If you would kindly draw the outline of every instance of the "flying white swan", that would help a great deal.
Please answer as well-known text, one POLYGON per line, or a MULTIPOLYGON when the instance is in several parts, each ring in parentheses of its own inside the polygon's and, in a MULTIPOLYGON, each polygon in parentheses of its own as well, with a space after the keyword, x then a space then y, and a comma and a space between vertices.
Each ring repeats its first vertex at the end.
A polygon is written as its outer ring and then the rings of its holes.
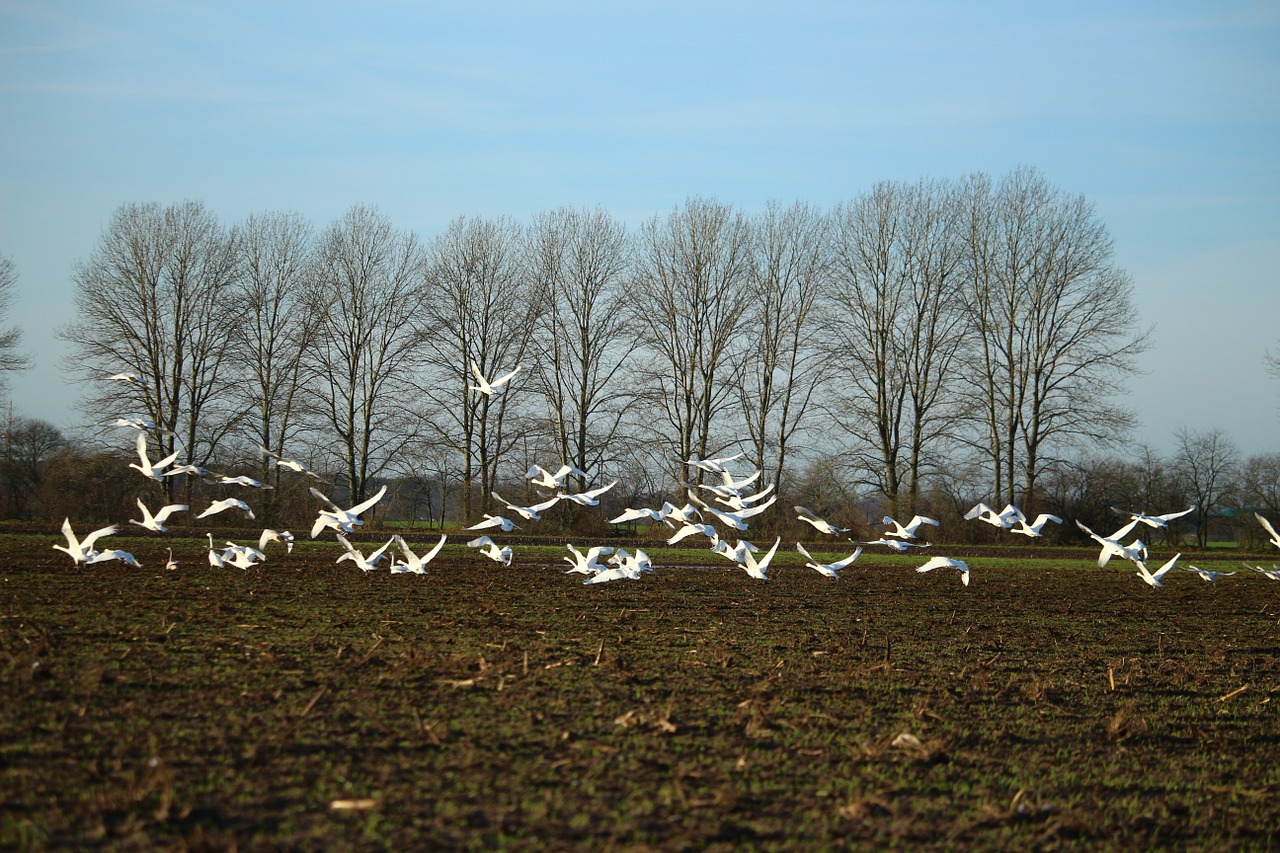
POLYGON ((119 373, 106 378, 109 381, 119 381, 137 385, 145 389, 149 387, 146 381, 140 374, 129 372, 119 373))
POLYGON ((274 487, 264 483, 245 475, 229 476, 231 475, 222 475, 218 481, 219 484, 226 485, 238 485, 258 489, 273 489, 274 487))
POLYGON ((772 483, 762 489, 750 495, 744 495, 738 494, 726 496, 715 495, 714 501, 728 507, 734 512, 749 507, 770 495, 776 484, 772 483))
POLYGON ((1009 529, 1017 522, 1025 520, 1022 512, 1016 507, 1008 503, 1003 510, 997 512, 984 503, 980 502, 964 515, 965 520, 979 520, 1003 529, 1009 529))
POLYGON ((424 574, 426 565, 437 555, 447 540, 447 535, 442 535, 434 547, 423 555, 419 556, 410 548, 401 535, 396 534, 393 538, 405 559, 404 563, 393 562, 390 568, 392 572, 424 574))
POLYGON ((1271 580, 1280 581, 1280 566, 1273 565, 1272 569, 1268 570, 1260 566, 1253 566, 1246 563, 1244 567, 1248 569, 1259 573, 1271 580))
POLYGON ((946 557, 938 556, 932 558, 922 566, 916 568, 917 573, 924 573, 940 568, 952 568, 958 570, 961 574, 961 580, 964 585, 968 587, 970 580, 969 568, 966 562, 946 557))
POLYGON ((388 486, 384 485, 376 494, 364 501, 348 509, 342 509, 328 497, 313 487, 309 489, 312 495, 318 498, 331 508, 320 510, 318 517, 311 530, 311 538, 316 538, 323 529, 330 528, 343 533, 351 533, 356 526, 361 526, 364 522, 359 516, 377 504, 386 493, 388 486))
POLYGON ((377 549, 366 556, 354 546, 339 532, 335 537, 339 544, 343 546, 345 552, 335 562, 351 561, 363 571, 367 573, 377 570, 378 563, 383 559, 388 548, 394 542, 394 538, 390 539, 377 549))
POLYGON ((484 377, 474 359, 470 364, 471 370, 477 381, 475 385, 468 385, 469 390, 488 396, 493 396, 496 392, 521 370, 521 366, 517 366, 514 370, 490 382, 484 377))
POLYGON ((749 576, 761 580, 767 580, 766 571, 778 549, 781 539, 779 535, 772 547, 763 558, 757 560, 753 552, 748 549, 743 552, 743 561, 742 566, 749 576))
POLYGON ((144 517, 141 521, 130 519, 129 523, 137 525, 149 530, 163 533, 169 531, 164 523, 172 513, 190 510, 188 505, 166 505, 153 514, 145 505, 139 497, 136 502, 144 517))
POLYGON ((747 520, 766 511, 776 500, 776 496, 771 497, 767 502, 754 506, 750 506, 735 512, 728 512, 720 510, 707 504, 697 497, 694 493, 690 492, 689 495, 692 501, 698 504, 704 513, 709 513, 722 523, 738 530, 747 530, 749 526, 747 520))
POLYGON ((484 519, 463 529, 472 530, 478 530, 492 528, 499 528, 504 532, 510 532, 515 529, 520 529, 518 525, 508 518, 482 513, 484 519))
POLYGON ((501 497, 497 492, 491 492, 494 499, 501 503, 514 513, 528 521, 536 521, 541 520, 541 513, 555 506, 560 500, 558 495, 544 501, 527 506, 516 505, 501 497))
POLYGON ((893 525, 894 530, 885 532, 884 536, 916 540, 916 532, 920 526, 925 524, 940 527, 940 522, 928 517, 915 515, 905 527, 890 516, 883 516, 883 523, 893 525))
POLYGON ((582 506, 597 506, 599 503, 599 496, 610 490, 617 484, 618 480, 615 480, 607 485, 578 493, 567 493, 562 491, 557 493, 558 499, 572 502, 582 506))
POLYGON ((1016 522, 1018 526, 1011 528, 1011 532, 1017 534, 1022 534, 1034 538, 1038 538, 1043 536, 1042 530, 1045 524, 1051 521, 1058 524, 1062 524, 1062 519, 1054 515, 1043 513, 1038 515, 1034 522, 1028 523, 1025 518, 1019 518, 1016 522))
POLYGON ((819 516, 811 510, 803 506, 797 505, 793 507, 797 513, 797 518, 809 524, 820 532, 832 535, 841 535, 844 533, 849 532, 850 528, 839 528, 819 516))
POLYGON ((123 427, 132 428, 141 431, 153 431, 165 435, 174 435, 175 433, 171 430, 162 428, 153 422, 143 419, 123 417, 118 417, 113 421, 113 425, 123 427))
POLYGON ((268 542, 275 541, 279 542, 285 545, 287 553, 291 553, 295 540, 295 536, 289 531, 279 531, 269 528, 265 528, 260 535, 258 547, 259 550, 264 550, 268 542))
POLYGON ((739 538, 735 545, 730 545, 727 540, 722 539, 713 546, 711 550, 715 553, 739 564, 743 564, 745 560, 744 554, 749 551, 754 553, 760 550, 757 546, 739 538))
POLYGON ((1270 521, 1259 513, 1255 513, 1255 517, 1270 537, 1270 543, 1280 549, 1280 535, 1272 525, 1270 521))
POLYGON ((626 508, 623 512, 614 518, 608 520, 608 524, 621 524, 636 520, 647 519, 653 521, 661 521, 665 518, 662 510, 657 510, 650 508, 626 508))
POLYGON ((244 501, 234 498, 227 498, 221 500, 215 501, 205 510, 195 517, 198 519, 208 517, 221 512, 234 508, 240 509, 248 519, 254 519, 255 517, 250 507, 244 501))
POLYGON ((222 476, 212 473, 208 469, 192 464, 176 464, 171 466, 160 475, 166 477, 176 476, 180 474, 185 474, 189 476, 200 478, 209 484, 216 484, 216 480, 212 477, 222 476))
POLYGON ((259 549, 246 545, 241 545, 228 541, 222 551, 223 565, 243 569, 251 568, 266 560, 265 556, 259 549))
POLYGON ((839 578, 839 572, 853 563, 860 555, 863 549, 859 547, 849 556, 841 560, 826 564, 819 563, 801 543, 796 542, 797 551, 806 559, 806 566, 813 569, 823 575, 832 578, 839 578))
POLYGON ((666 544, 674 544, 694 534, 700 534, 707 537, 711 542, 713 548, 719 541, 719 537, 714 527, 708 524, 686 522, 676 533, 666 540, 666 544))
POLYGON ((873 541, 864 541, 857 544, 864 545, 884 545, 900 553, 905 552, 908 548, 915 547, 919 548, 932 547, 931 543, 922 543, 912 542, 900 539, 888 539, 883 537, 873 541))
POLYGON ((1153 528, 1168 528, 1168 522, 1186 515, 1194 511, 1194 507, 1190 507, 1185 510, 1161 515, 1151 515, 1138 512, 1127 512, 1114 507, 1110 508, 1118 514, 1126 515, 1131 519, 1153 528))
POLYGON ((1227 572, 1212 571, 1204 569, 1188 564, 1179 564, 1177 568, 1186 572, 1195 574, 1203 580, 1207 582, 1215 582, 1220 578, 1235 575, 1237 571, 1227 572))
POLYGON ((1154 572, 1150 572, 1143 561, 1135 561, 1138 568, 1137 574, 1145 583, 1154 588, 1159 588, 1163 586, 1161 582, 1162 578, 1172 569, 1176 566, 1181 554, 1178 553, 1154 572))
POLYGON ((318 480, 321 479, 320 475, 309 469, 296 459, 285 458, 271 451, 262 445, 259 445, 259 449, 262 454, 274 460, 277 467, 309 476, 318 480))
POLYGON ((538 465, 534 464, 529 469, 526 475, 533 485, 552 490, 562 490, 566 485, 568 476, 576 474, 585 480, 587 476, 586 472, 567 464, 561 466, 555 473, 538 465))
POLYGON ((69 555, 76 564, 85 563, 88 557, 95 553, 94 544, 99 538, 116 534, 119 529, 118 525, 113 525, 95 530, 87 535, 82 539, 77 539, 67 517, 62 526, 61 531, 68 542, 66 546, 55 544, 52 547, 69 555))
POLYGON ((1129 533, 1139 523, 1135 519, 1108 537, 1103 537, 1098 535, 1077 519, 1076 523, 1079 528, 1100 544, 1101 550, 1098 560, 1099 568, 1104 567, 1112 556, 1118 556, 1136 562, 1144 561, 1147 556, 1147 550, 1145 545, 1140 539, 1136 539, 1127 546, 1120 540, 1129 533))
POLYGON ((699 460, 695 458, 690 458, 685 464, 690 465, 712 474, 722 474, 727 473, 727 469, 724 467, 726 463, 736 460, 745 455, 741 452, 732 456, 711 459, 711 458, 699 460))
POLYGON ((87 556, 85 560, 86 565, 115 560, 120 560, 136 568, 142 568, 141 564, 138 562, 132 553, 126 551, 115 549, 110 550, 96 551, 87 556))
POLYGON ((605 546, 595 546, 590 548, 584 556, 573 544, 566 544, 566 548, 570 551, 570 555, 562 558, 571 567, 564 573, 594 574, 607 570, 607 566, 599 562, 600 557, 609 555, 613 553, 613 548, 605 546))
POLYGON ((483 535, 468 542, 468 547, 481 549, 482 554, 492 560, 509 567, 511 563, 513 554, 510 546, 499 547, 488 535, 483 535))
POLYGON ((136 443, 140 463, 129 463, 129 467, 136 469, 145 476, 159 482, 162 470, 174 462, 178 455, 178 450, 158 462, 152 463, 149 458, 147 451, 147 440, 145 432, 138 432, 136 443))

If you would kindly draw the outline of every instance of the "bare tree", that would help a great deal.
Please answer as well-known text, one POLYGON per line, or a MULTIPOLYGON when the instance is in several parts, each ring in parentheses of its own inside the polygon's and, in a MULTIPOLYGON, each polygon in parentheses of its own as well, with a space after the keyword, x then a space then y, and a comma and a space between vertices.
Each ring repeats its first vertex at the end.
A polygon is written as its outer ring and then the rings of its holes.
POLYGON ((1146 348, 1148 335, 1135 331, 1131 279, 1113 263, 1113 243, 1089 201, 1054 190, 1034 169, 1018 169, 993 189, 986 176, 975 175, 964 184, 966 273, 965 299, 976 342, 966 374, 983 412, 984 428, 974 442, 990 462, 996 501, 1021 502, 1026 509, 1034 509, 1036 480, 1058 448, 1116 441, 1133 423, 1132 413, 1112 402, 1121 378, 1134 371, 1133 359, 1146 348))
MULTIPOLYGON (((304 370, 306 352, 312 344, 322 312, 311 310, 317 299, 309 293, 314 284, 314 232, 309 222, 296 214, 274 212, 250 216, 239 228, 240 248, 244 264, 245 317, 236 330, 236 351, 248 402, 252 405, 254 417, 244 418, 244 430, 250 442, 278 455, 293 455, 292 446, 304 426, 299 410, 306 377, 304 370)), ((270 456, 260 453, 259 479, 276 487, 265 495, 260 513, 268 525, 274 522, 276 508, 284 498, 280 469, 270 456)))
POLYGON ((356 205, 322 234, 317 249, 316 283, 308 309, 317 315, 313 345, 307 350, 308 368, 316 378, 309 386, 325 422, 339 442, 337 450, 353 503, 364 500, 370 479, 378 475, 417 433, 411 379, 419 361, 417 315, 425 299, 424 252, 413 232, 395 230, 388 218, 375 209, 356 205))
MULTIPOLYGON (((20 327, 16 326, 0 332, 0 389, 10 374, 27 369, 31 366, 30 356, 19 351, 22 344, 22 332, 20 327)), ((0 320, 6 317, 16 295, 18 276, 17 268, 11 257, 0 254, 0 320)))
POLYGON ((4 495, 7 517, 30 518, 38 504, 45 479, 45 465, 55 454, 68 448, 68 442, 58 429, 45 421, 16 416, 10 410, 7 415, 0 456, 0 494, 4 495))
POLYGON ((432 404, 435 440, 452 448, 461 462, 461 510, 464 520, 473 520, 475 486, 479 480, 481 507, 488 508, 499 464, 514 440, 508 419, 517 413, 513 403, 532 370, 525 364, 536 310, 530 285, 524 275, 520 228, 510 221, 456 218, 429 248, 430 298, 422 305, 429 332, 417 342, 428 367, 420 379, 419 393, 432 404), (498 392, 490 396, 473 391, 472 362, 488 380, 520 367, 521 371, 498 392))
POLYGON ((531 348, 540 368, 534 381, 547 403, 548 420, 561 461, 590 472, 604 463, 635 396, 619 381, 635 345, 634 339, 620 322, 625 297, 623 277, 629 266, 629 245, 625 226, 600 208, 590 212, 565 208, 536 217, 527 236, 528 267, 536 289, 537 310, 531 348))
POLYGON ((1213 511, 1221 508, 1237 488, 1240 471, 1239 452, 1234 442, 1220 429, 1196 431, 1181 427, 1176 434, 1177 446, 1174 459, 1174 465, 1180 480, 1189 493, 1194 509, 1192 515, 1197 527, 1197 540, 1200 548, 1207 547, 1210 518, 1213 511))
MULTIPOLYGON (((77 320, 59 330, 58 335, 73 346, 64 364, 67 372, 85 382, 88 391, 80 407, 100 425, 108 415, 139 413, 158 425, 154 435, 165 456, 179 443, 189 460, 204 465, 214 456, 220 443, 248 407, 238 390, 230 387, 227 363, 236 326, 246 310, 239 288, 240 269, 234 238, 200 202, 189 201, 163 208, 156 204, 126 204, 116 210, 91 257, 75 266, 77 320), (133 372, 143 377, 141 383, 107 382, 103 378, 118 372, 133 372)), ((166 480, 166 492, 171 497, 172 483, 166 480)))
POLYGON ((833 311, 826 333, 844 391, 833 395, 832 420, 858 442, 848 452, 887 500, 891 512, 915 512, 926 464, 953 427, 958 412, 953 369, 966 321, 955 296, 956 274, 960 257, 955 229, 956 213, 950 189, 933 181, 907 185, 886 182, 834 211, 832 233, 834 274, 831 285, 833 311))
POLYGON ((674 472, 677 483, 685 479, 684 462, 692 456, 704 457, 718 448, 713 446, 717 417, 735 397, 732 380, 740 338, 753 296, 750 289, 751 233, 745 216, 727 205, 708 199, 692 198, 663 219, 657 215, 643 225, 639 234, 635 271, 632 283, 632 320, 655 365, 641 376, 647 401, 662 412, 672 432, 663 434, 678 458, 674 472))
POLYGON ((816 315, 827 270, 825 219, 811 207, 799 202, 785 209, 773 202, 753 224, 755 258, 751 268, 752 288, 758 306, 750 316, 756 326, 744 328, 742 356, 737 391, 744 423, 751 441, 752 459, 758 469, 769 471, 780 492, 786 488, 788 452, 809 411, 826 354, 813 338, 816 315))

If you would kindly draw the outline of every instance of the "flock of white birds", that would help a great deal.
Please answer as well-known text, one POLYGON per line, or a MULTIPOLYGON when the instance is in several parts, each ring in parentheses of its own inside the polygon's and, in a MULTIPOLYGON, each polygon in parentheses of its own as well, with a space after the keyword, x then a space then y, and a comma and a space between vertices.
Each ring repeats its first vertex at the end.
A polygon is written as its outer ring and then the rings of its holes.
MULTIPOLYGON (((768 580, 767 571, 781 544, 780 535, 767 552, 737 536, 733 544, 721 537, 717 524, 739 533, 749 530, 749 520, 768 510, 776 501, 772 485, 753 489, 762 471, 737 479, 726 465, 742 457, 740 453, 730 457, 687 460, 686 464, 714 481, 687 488, 683 507, 666 501, 661 508, 628 508, 608 522, 614 525, 637 521, 662 522, 674 531, 665 542, 672 545, 696 536, 709 543, 709 551, 737 564, 752 578, 768 580), (710 503, 698 490, 710 493, 710 503)), ((365 522, 360 517, 379 503, 388 491, 385 485, 371 497, 345 510, 313 486, 309 491, 323 504, 310 531, 311 539, 330 529, 343 550, 336 562, 350 561, 365 572, 377 571, 385 559, 389 572, 421 574, 448 540, 444 534, 426 554, 418 555, 398 533, 367 556, 345 538, 365 522)), ((1148 549, 1139 537, 1126 545, 1123 541, 1139 524, 1160 529, 1193 509, 1159 515, 1128 513, 1130 521, 1109 536, 1101 536, 1077 520, 1076 525, 1101 546, 1097 565, 1103 568, 1114 555, 1134 562, 1138 577, 1152 587, 1163 587, 1163 580, 1174 568, 1212 582, 1237 572, 1217 572, 1179 563, 1181 552, 1153 571, 1147 567, 1148 549)), ((531 484, 544 492, 544 499, 529 506, 514 504, 493 491, 492 497, 518 519, 535 522, 562 500, 591 508, 618 482, 575 492, 567 487, 571 475, 587 480, 587 473, 567 464, 553 472, 535 464, 526 474, 531 484)), ((645 551, 594 545, 584 554, 568 543, 567 574, 585 574, 584 585, 624 579, 637 580, 655 567, 645 551)), ((210 483, 254 489, 273 488, 250 477, 222 475, 192 464, 177 464, 178 452, 157 461, 150 460, 146 433, 159 429, 147 420, 121 417, 114 424, 138 430, 136 444, 139 461, 129 466, 156 482, 181 474, 199 477, 210 483)), ((863 546, 883 546, 899 553, 932 545, 917 538, 924 526, 940 527, 940 521, 916 514, 906 525, 887 515, 882 522, 890 526, 878 540, 849 541, 859 547, 842 559, 822 564, 798 541, 795 546, 808 568, 834 579, 863 553, 863 546)), ((295 539, 291 532, 263 529, 255 546, 228 542, 218 549, 210 533, 207 557, 211 566, 247 569, 265 562, 268 545, 274 541, 291 553, 295 539)), ((119 525, 106 526, 78 539, 67 519, 61 529, 68 543, 53 545, 81 565, 116 560, 141 568, 133 554, 119 549, 97 550, 96 541, 119 532, 119 525)), ((1037 539, 1048 522, 1063 523, 1058 516, 1040 514, 1031 522, 1012 504, 998 511, 980 502, 963 517, 1037 539)), ((156 532, 167 533, 166 521, 175 513, 191 511, 188 505, 170 504, 153 511, 137 499, 142 518, 128 523, 156 532)), ((466 542, 489 559, 510 567, 513 548, 499 545, 487 534, 466 542)), ((970 567, 961 560, 937 555, 915 569, 921 574, 944 568, 957 571, 964 586, 970 583, 970 567)), ((489 382, 474 362, 470 364, 477 383, 467 386, 475 393, 491 396, 500 392, 521 367, 489 382)), ((798 518, 828 536, 843 537, 850 529, 838 527, 803 506, 794 506, 798 518)), ((253 520, 254 516, 247 502, 233 497, 215 501, 194 517, 200 520, 234 508, 253 520)), ((505 515, 484 514, 482 520, 465 529, 513 531, 521 526, 505 515)), ((260 448, 279 468, 321 479, 298 460, 285 458, 260 448)), ((1265 517, 1255 514, 1273 544, 1280 549, 1280 535, 1265 517)), ((1245 566, 1272 580, 1280 580, 1280 567, 1245 566)), ((108 379, 140 384, 145 380, 136 374, 122 373, 108 379)), ((170 548, 166 569, 178 567, 170 548)))

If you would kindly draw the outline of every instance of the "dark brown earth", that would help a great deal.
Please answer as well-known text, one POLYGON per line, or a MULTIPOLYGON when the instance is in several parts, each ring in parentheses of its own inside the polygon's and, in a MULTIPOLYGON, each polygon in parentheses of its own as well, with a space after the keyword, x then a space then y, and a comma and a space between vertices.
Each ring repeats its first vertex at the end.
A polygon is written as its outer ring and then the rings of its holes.
MULTIPOLYGON (((126 849, 462 849, 479 847, 625 849, 821 849, 894 845, 1007 848, 1268 848, 1280 843, 1280 584, 1242 573, 1212 585, 1185 574, 1152 591, 1124 568, 1088 569, 1096 551, 1020 559, 1015 567, 986 567, 972 554, 973 584, 965 589, 954 572, 917 575, 910 564, 858 563, 836 582, 794 565, 775 566, 770 582, 753 581, 737 568, 663 568, 642 580, 587 587, 543 563, 506 569, 451 547, 421 576, 361 573, 310 543, 250 571, 211 569, 195 541, 181 542, 179 570, 73 567, 44 536, 0 536, 0 847, 126 849)), ((120 540, 150 566, 163 564, 165 539, 120 540)))

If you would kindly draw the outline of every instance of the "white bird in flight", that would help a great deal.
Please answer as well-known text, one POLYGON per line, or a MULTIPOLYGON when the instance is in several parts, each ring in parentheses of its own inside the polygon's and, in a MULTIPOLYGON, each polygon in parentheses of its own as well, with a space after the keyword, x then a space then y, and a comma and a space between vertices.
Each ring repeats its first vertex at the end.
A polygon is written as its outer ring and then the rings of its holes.
POLYGON ((126 551, 115 549, 110 550, 96 551, 87 556, 85 560, 86 565, 115 560, 120 560, 136 568, 142 568, 141 564, 138 562, 132 553, 126 551))
POLYGON ((468 542, 468 547, 481 549, 481 553, 490 559, 509 567, 511 563, 513 554, 510 546, 499 547, 489 536, 483 535, 468 542))
POLYGON ((839 572, 853 563, 860 555, 863 549, 859 546, 851 555, 838 561, 823 564, 818 562, 802 544, 797 541, 796 546, 798 551, 806 560, 806 566, 813 569, 823 575, 832 578, 839 578, 839 572))
POLYGON ((666 544, 674 544, 694 534, 700 534, 707 537, 711 541, 713 549, 720 539, 714 527, 708 524, 687 522, 670 537, 666 540, 666 544))
POLYGON ((766 571, 778 549, 781 539, 779 535, 772 547, 763 558, 757 560, 753 552, 748 549, 743 552, 743 561, 742 566, 749 576, 761 580, 767 580, 766 571))
POLYGON ((1185 510, 1161 515, 1150 515, 1139 512, 1127 512, 1114 507, 1110 508, 1118 514, 1127 515, 1131 520, 1142 523, 1153 528, 1168 528, 1168 522, 1186 515, 1194 511, 1194 507, 1190 507, 1185 510))
POLYGON ((149 387, 144 378, 140 374, 129 372, 124 372, 107 377, 107 381, 120 381, 137 385, 143 388, 149 387))
POLYGON ((281 468, 312 477, 318 480, 321 479, 319 475, 308 468, 296 459, 285 458, 261 445, 259 445, 259 450, 266 456, 274 460, 277 467, 281 468))
POLYGON ((1270 537, 1270 543, 1280 549, 1280 535, 1272 525, 1270 521, 1259 513, 1255 513, 1255 517, 1270 537))
POLYGON ((61 530, 67 541, 67 546, 55 544, 53 548, 68 554, 76 564, 85 562, 90 555, 96 553, 93 546, 99 538, 116 534, 119 529, 117 524, 95 530, 87 535, 82 539, 77 539, 67 517, 62 526, 61 530))
POLYGON ((509 510, 526 520, 533 521, 541 520, 541 513, 555 506, 560 500, 558 495, 544 501, 527 506, 516 505, 501 497, 495 490, 491 493, 494 499, 506 506, 509 510))
POLYGON ((468 386, 469 390, 488 396, 492 396, 496 393, 522 368, 518 365, 515 369, 491 382, 487 380, 474 360, 470 364, 471 370, 478 383, 468 386))
POLYGON ((712 474, 722 474, 727 473, 727 469, 724 467, 726 463, 736 460, 742 457, 745 454, 741 452, 732 456, 717 458, 713 459, 711 458, 699 460, 695 458, 690 458, 685 464, 690 465, 712 474))
POLYGON ((690 499, 699 504, 703 512, 709 513, 722 523, 738 530, 747 530, 749 526, 747 519, 763 513, 776 501, 776 495, 764 503, 754 506, 750 506, 735 512, 726 512, 711 506, 700 500, 694 493, 690 492, 690 499))
POLYGON ((172 513, 190 510, 188 505, 166 505, 153 514, 145 505, 139 497, 136 502, 144 517, 141 521, 130 519, 129 523, 137 525, 149 530, 163 533, 169 531, 164 523, 172 513))
POLYGON ((425 567, 441 550, 447 539, 447 535, 442 535, 437 543, 431 550, 420 556, 410 548, 401 535, 397 534, 393 538, 405 559, 404 563, 393 562, 390 568, 392 572, 421 574, 425 574, 425 567))
POLYGON ((1179 564, 1177 568, 1186 572, 1195 574, 1203 580, 1207 582, 1214 582, 1223 577, 1231 576, 1237 573, 1236 571, 1228 572, 1222 572, 1203 569, 1189 564, 1183 565, 1179 564))
POLYGON ((159 481, 162 474, 162 470, 174 462, 179 454, 177 450, 160 461, 152 463, 149 458, 147 451, 147 440, 145 432, 139 432, 136 443, 140 463, 129 463, 129 467, 134 468, 148 478, 159 481))
POLYGON ((264 550, 268 542, 275 541, 279 542, 285 545, 287 553, 291 553, 295 540, 295 536, 289 531, 277 531, 270 528, 266 528, 260 533, 258 548, 260 550, 264 550))
POLYGON ((565 486, 570 475, 577 475, 585 480, 587 476, 586 472, 567 464, 562 465, 555 473, 535 463, 529 469, 526 475, 533 485, 552 490, 562 490, 565 486))
POLYGON ((255 517, 250 507, 244 501, 234 498, 228 498, 215 501, 195 518, 199 519, 207 517, 233 508, 240 509, 248 519, 254 519, 255 517))
MULTIPOLYGON (((247 570, 266 560, 265 556, 259 549, 246 545, 241 545, 228 541, 222 551, 223 565, 247 570)), ((212 545, 211 533, 210 540, 212 545)))
POLYGON ((246 475, 240 475, 234 476, 226 475, 222 475, 218 481, 219 484, 226 485, 239 485, 252 488, 261 489, 273 489, 274 487, 268 484, 263 483, 246 475))
POLYGON ((174 435, 173 431, 162 428, 153 422, 143 419, 123 417, 117 417, 113 423, 116 426, 132 428, 141 431, 155 431, 161 434, 168 435, 174 435))
POLYGON ((1125 536, 1139 523, 1135 519, 1108 537, 1103 537, 1098 535, 1077 519, 1076 525, 1102 546, 1098 561, 1099 568, 1104 567, 1112 556, 1118 556, 1135 562, 1139 562, 1146 559, 1147 551, 1145 544, 1138 538, 1127 546, 1120 541, 1125 536))
POLYGON ((922 566, 916 568, 917 573, 924 573, 940 568, 952 568, 958 570, 961 574, 961 580, 964 585, 968 587, 970 580, 969 566, 963 561, 941 556, 937 556, 932 558, 922 566))
POLYGON ((841 535, 849 531, 851 528, 839 528, 819 516, 811 510, 803 506, 797 505, 793 507, 797 513, 797 518, 809 524, 819 531, 831 535, 841 535))
POLYGON ((1246 563, 1245 568, 1259 573, 1271 580, 1280 581, 1280 566, 1273 565, 1272 569, 1268 570, 1260 566, 1253 566, 1246 563))
POLYGON ((623 512, 614 518, 608 520, 608 524, 621 524, 637 520, 645 519, 653 521, 661 521, 665 519, 662 510, 657 510, 650 508, 626 508, 623 512))
POLYGON ((578 493, 567 493, 562 491, 557 493, 557 498, 575 503, 582 506, 597 506, 599 503, 599 496, 610 490, 619 482, 615 480, 604 486, 578 493))
POLYGON ((921 525, 930 525, 940 527, 940 522, 928 517, 915 515, 905 527, 890 516, 883 516, 883 523, 893 525, 894 530, 885 532, 884 536, 916 540, 916 532, 921 525))
POLYGON ((360 526, 364 523, 360 516, 379 502, 388 490, 385 484, 375 495, 348 509, 342 509, 328 497, 313 487, 309 489, 312 495, 318 498, 331 508, 320 510, 318 517, 311 530, 311 538, 316 538, 323 529, 330 528, 343 533, 351 533, 356 526, 360 526))
POLYGON ((1150 572, 1143 561, 1134 561, 1138 568, 1137 574, 1145 583, 1154 588, 1158 588, 1164 586, 1161 582, 1162 578, 1173 568, 1177 565, 1177 561, 1182 554, 1178 553, 1158 569, 1154 572, 1150 572))
POLYGON ((592 546, 584 556, 573 544, 566 544, 566 548, 570 551, 570 555, 562 558, 571 567, 564 573, 595 574, 606 570, 607 566, 599 562, 600 557, 609 555, 613 553, 613 548, 605 546, 592 546))
POLYGON ((478 530, 499 527, 504 532, 509 532, 520 527, 508 518, 483 513, 483 520, 465 528, 468 530, 478 530))
POLYGON ((1018 534, 1022 534, 1034 538, 1043 537, 1042 530, 1045 524, 1050 521, 1060 524, 1062 523, 1062 519, 1054 515, 1043 513, 1038 515, 1034 522, 1028 523, 1025 517, 1019 518, 1016 522, 1018 526, 1011 528, 1011 532, 1018 534))
POLYGON ((1022 512, 1016 507, 1008 503, 1003 510, 997 512, 984 503, 980 502, 964 515, 965 520, 979 520, 1003 529, 1010 529, 1016 522, 1026 520, 1022 512))
POLYGON ((336 562, 350 560, 366 573, 376 571, 378 563, 384 558, 386 550, 394 542, 394 538, 390 539, 380 547, 367 556, 353 545, 339 532, 334 538, 343 546, 345 553, 338 558, 336 562))
POLYGON ((883 537, 877 540, 860 542, 861 545, 884 545, 900 553, 905 552, 908 548, 915 547, 920 548, 931 547, 931 543, 922 543, 912 542, 900 539, 888 539, 883 537))

